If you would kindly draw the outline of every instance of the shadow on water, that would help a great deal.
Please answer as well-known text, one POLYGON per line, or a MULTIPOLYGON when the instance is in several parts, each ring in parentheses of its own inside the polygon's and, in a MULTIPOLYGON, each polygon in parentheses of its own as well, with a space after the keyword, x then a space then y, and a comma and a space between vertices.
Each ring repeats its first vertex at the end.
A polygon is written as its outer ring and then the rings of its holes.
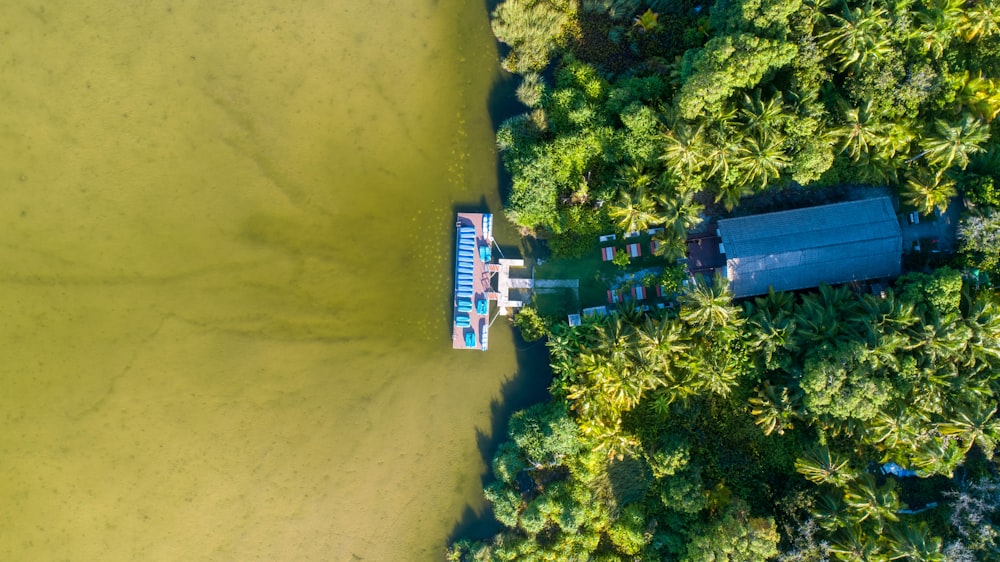
MULTIPOLYGON (((515 96, 516 88, 521 79, 502 70, 498 70, 498 75, 490 92, 487 104, 488 111, 494 132, 498 129, 502 122, 511 117, 527 112, 529 108, 520 103, 515 96)), ((502 158, 499 154, 496 163, 497 183, 502 201, 506 202, 510 195, 512 178, 503 165, 502 158)))
MULTIPOLYGON (((478 448, 487 467, 481 477, 483 487, 493 479, 490 466, 499 445, 506 440, 508 421, 513 413, 549 399, 548 389, 552 375, 549 365, 548 350, 543 341, 525 342, 515 330, 513 337, 517 360, 517 372, 501 386, 501 399, 491 401, 491 425, 489 432, 477 431, 478 448)), ((477 514, 470 506, 466 506, 461 518, 452 531, 448 539, 449 544, 460 539, 485 539, 499 532, 502 526, 494 517, 491 507, 477 514)))
POLYGON ((478 202, 465 204, 459 203, 452 206, 453 215, 457 215, 459 213, 485 213, 490 212, 488 202, 486 196, 481 196, 478 202))
MULTIPOLYGON (((547 347, 542 340, 526 343, 515 330, 513 336, 516 353, 517 371, 501 386, 499 399, 491 402, 491 425, 488 431, 477 430, 478 448, 486 467, 481 477, 483 487, 492 480, 491 461, 499 445, 506 440, 508 421, 513 413, 549 399, 548 389, 552 378, 547 347)), ((512 116, 524 113, 529 109, 517 100, 515 93, 519 78, 504 71, 500 70, 488 96, 487 107, 493 129, 497 130, 502 122, 512 116)), ((461 517, 448 537, 448 544, 460 539, 482 539, 490 537, 501 530, 502 526, 494 517, 491 507, 487 506, 480 514, 470 506, 466 506, 461 517)), ((508 200, 511 188, 511 177, 504 167, 501 158, 496 158, 497 183, 502 202, 508 200)), ((477 205, 455 205, 454 212, 482 212, 488 208, 485 198, 477 205)), ((485 0, 488 15, 492 13, 501 0, 485 0)), ((519 248, 504 245, 500 251, 512 257, 518 252, 519 248)), ((499 57, 506 56, 508 49, 506 45, 498 43, 499 57)), ((530 248, 526 253, 531 254, 530 248)))

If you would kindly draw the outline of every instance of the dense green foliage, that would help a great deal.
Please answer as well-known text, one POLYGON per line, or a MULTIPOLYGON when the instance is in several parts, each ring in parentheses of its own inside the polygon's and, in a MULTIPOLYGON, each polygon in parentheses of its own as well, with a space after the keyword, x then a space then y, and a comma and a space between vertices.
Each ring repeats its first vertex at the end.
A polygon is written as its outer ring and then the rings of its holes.
POLYGON ((933 274, 904 275, 884 297, 824 286, 807 294, 773 293, 738 307, 731 303, 722 279, 694 284, 681 295, 679 310, 651 316, 625 311, 575 327, 554 326, 548 343, 556 376, 552 386, 554 401, 517 414, 493 463, 494 482, 486 489, 498 519, 509 529, 488 543, 457 543, 451 552, 456 559, 507 560, 762 560, 780 555, 787 560, 819 560, 821 555, 842 560, 945 560, 944 550, 986 560, 996 552, 996 503, 977 503, 968 497, 973 481, 995 497, 998 483, 992 458, 1000 430, 995 414, 1000 378, 1000 305, 992 291, 965 288, 958 272, 944 267, 933 274), (890 461, 917 473, 909 479, 883 475, 874 467, 890 461), (932 487, 919 493, 906 480, 926 480, 932 487), (975 504, 980 516, 969 519, 963 510, 975 504), (940 501, 939 507, 921 512, 927 501, 940 501))
MULTIPOLYGON (((514 415, 485 493, 505 530, 482 541, 458 541, 448 551, 452 560, 684 560, 817 562, 823 560, 1000 561, 1000 469, 993 457, 1000 435, 1000 303, 987 274, 1000 279, 1000 197, 995 186, 1000 163, 995 119, 1000 112, 1000 7, 995 0, 716 0, 712 5, 692 1, 584 0, 563 2, 505 2, 494 14, 496 27, 522 30, 499 38, 513 48, 505 66, 526 74, 517 95, 530 111, 502 124, 497 139, 514 184, 506 213, 517 225, 548 238, 554 252, 567 255, 589 250, 597 233, 663 226, 658 252, 672 259, 686 255, 685 235, 705 217, 736 207, 746 195, 798 184, 802 190, 845 183, 888 185, 909 208, 929 215, 962 194, 970 207, 957 228, 957 255, 938 257, 953 266, 913 271, 875 295, 848 286, 769 295, 733 304, 724 279, 690 279, 671 308, 644 313, 626 306, 605 317, 590 317, 578 328, 555 322, 547 331, 554 377, 551 402, 514 415)), ((671 287, 681 287, 671 266, 671 287)))
POLYGON ((886 2, 833 1, 719 0, 713 5, 684 2, 509 2, 501 3, 494 15, 494 27, 526 29, 515 37, 497 33, 512 48, 510 57, 535 63, 506 65, 526 74, 518 95, 531 111, 504 122, 497 136, 503 159, 514 180, 507 214, 517 225, 552 238, 586 236, 614 227, 620 230, 661 224, 690 226, 701 210, 695 201, 714 201, 731 210, 747 194, 791 183, 820 186, 844 182, 887 185, 897 189, 905 202, 924 213, 943 208, 959 189, 991 205, 996 199, 992 184, 997 167, 990 132, 1000 108, 1000 10, 994 0, 898 0, 886 2), (551 60, 554 80, 550 85, 538 73, 551 60), (521 40, 537 33, 547 41, 521 40))

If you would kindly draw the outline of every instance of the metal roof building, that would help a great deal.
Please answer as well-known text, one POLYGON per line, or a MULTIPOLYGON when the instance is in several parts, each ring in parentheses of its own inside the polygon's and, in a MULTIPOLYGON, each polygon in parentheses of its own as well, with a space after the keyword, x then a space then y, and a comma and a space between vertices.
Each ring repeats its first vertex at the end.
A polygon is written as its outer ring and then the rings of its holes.
POLYGON ((823 283, 836 284, 878 278, 899 276, 901 268, 902 238, 900 227, 889 197, 877 198, 722 220, 717 223, 726 260, 726 273, 733 293, 736 298, 767 293, 772 285, 776 292, 814 287, 823 283))

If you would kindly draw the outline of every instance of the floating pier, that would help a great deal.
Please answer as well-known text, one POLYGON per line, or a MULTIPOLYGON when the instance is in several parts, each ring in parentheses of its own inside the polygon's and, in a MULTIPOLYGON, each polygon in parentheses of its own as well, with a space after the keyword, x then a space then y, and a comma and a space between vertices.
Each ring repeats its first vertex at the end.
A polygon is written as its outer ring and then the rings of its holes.
POLYGON ((480 213, 458 213, 456 224, 456 254, 453 329, 453 349, 488 349, 488 335, 490 320, 490 307, 488 294, 492 292, 491 275, 487 268, 492 260, 492 215, 480 213))

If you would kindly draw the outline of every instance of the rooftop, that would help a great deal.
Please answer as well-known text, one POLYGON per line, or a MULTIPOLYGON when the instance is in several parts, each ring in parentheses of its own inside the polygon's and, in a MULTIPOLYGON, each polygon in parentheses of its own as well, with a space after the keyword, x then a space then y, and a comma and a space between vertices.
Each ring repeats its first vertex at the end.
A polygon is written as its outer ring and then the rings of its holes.
POLYGON ((824 283, 833 284, 900 275, 902 240, 901 231, 891 202, 887 196, 808 208, 721 220, 718 224, 726 259, 726 269, 733 293, 736 298, 767 293, 770 287, 782 291, 814 287, 824 283))

